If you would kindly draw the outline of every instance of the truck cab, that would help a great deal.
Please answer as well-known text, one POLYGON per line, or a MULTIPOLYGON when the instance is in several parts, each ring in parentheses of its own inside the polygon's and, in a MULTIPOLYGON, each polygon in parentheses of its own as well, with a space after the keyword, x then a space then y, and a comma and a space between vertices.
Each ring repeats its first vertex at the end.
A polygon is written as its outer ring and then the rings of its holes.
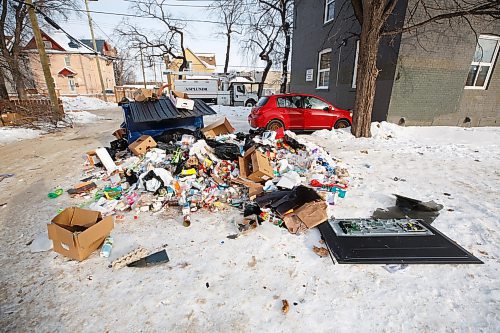
POLYGON ((236 106, 243 106, 252 107, 256 105, 258 98, 256 94, 251 87, 254 84, 236 82, 230 83, 229 89, 230 93, 231 105, 236 106), (248 85, 251 88, 247 88, 248 85))

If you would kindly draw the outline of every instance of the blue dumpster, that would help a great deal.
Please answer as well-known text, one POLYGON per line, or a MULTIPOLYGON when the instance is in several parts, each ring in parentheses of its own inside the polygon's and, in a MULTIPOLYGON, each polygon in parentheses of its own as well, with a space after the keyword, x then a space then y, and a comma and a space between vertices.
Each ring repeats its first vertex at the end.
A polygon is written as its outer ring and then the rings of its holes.
POLYGON ((149 135, 155 138, 161 135, 166 131, 180 128, 194 130, 199 129, 204 127, 203 116, 217 114, 214 110, 204 102, 198 99, 194 99, 194 106, 193 110, 181 109, 177 109, 170 99, 166 98, 162 98, 156 101, 138 102, 130 102, 122 104, 122 108, 124 113, 125 127, 127 130, 127 141, 130 143, 136 140, 142 135, 149 135))

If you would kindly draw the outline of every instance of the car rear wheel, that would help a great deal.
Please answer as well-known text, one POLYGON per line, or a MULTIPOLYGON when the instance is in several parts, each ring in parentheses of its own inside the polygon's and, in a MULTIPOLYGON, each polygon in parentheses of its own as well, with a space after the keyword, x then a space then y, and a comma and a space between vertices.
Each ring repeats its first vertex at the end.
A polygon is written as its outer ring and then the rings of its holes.
POLYGON ((351 125, 348 120, 345 119, 341 119, 337 121, 334 126, 334 129, 346 128, 351 126, 351 125))
POLYGON ((275 131, 278 130, 280 128, 284 128, 284 124, 280 120, 274 119, 269 122, 266 127, 268 131, 269 130, 275 131))

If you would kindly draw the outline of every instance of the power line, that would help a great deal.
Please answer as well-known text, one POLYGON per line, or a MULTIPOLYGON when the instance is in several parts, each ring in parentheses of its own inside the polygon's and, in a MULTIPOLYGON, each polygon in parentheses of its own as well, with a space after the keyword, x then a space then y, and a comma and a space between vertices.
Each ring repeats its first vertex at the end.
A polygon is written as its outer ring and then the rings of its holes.
MULTIPOLYGON (((158 19, 153 16, 148 16, 133 14, 123 13, 109 12, 90 10, 89 12, 97 14, 109 15, 127 17, 131 17, 147 19, 158 19)), ((172 21, 189 22, 204 23, 217 24, 219 25, 225 22, 206 20, 186 19, 174 18, 167 18, 172 21)), ((71 8, 62 8, 60 9, 79 12, 85 12, 87 11, 79 9, 71 8)), ((242 26, 250 26, 253 24, 245 23, 236 23, 233 25, 242 26)))
MULTIPOLYGON (((169 7, 180 7, 199 8, 208 8, 211 6, 207 5, 196 5, 178 4, 162 4, 162 6, 169 7)), ((134 0, 123 0, 123 1, 132 3, 145 4, 149 5, 150 3, 142 1, 134 0)), ((159 3, 158 5, 160 5, 159 3)))

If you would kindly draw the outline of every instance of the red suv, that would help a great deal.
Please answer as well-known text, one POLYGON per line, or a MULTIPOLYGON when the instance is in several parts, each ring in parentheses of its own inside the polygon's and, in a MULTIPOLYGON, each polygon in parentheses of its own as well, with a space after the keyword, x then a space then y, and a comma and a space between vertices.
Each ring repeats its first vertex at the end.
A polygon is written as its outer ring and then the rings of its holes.
POLYGON ((313 95, 289 93, 291 94, 285 94, 266 96, 261 98, 255 107, 253 107, 248 118, 250 126, 256 128, 266 128, 270 130, 275 130, 281 127, 292 130, 315 130, 322 129, 343 128, 351 126, 352 122, 352 112, 335 107, 321 98, 313 95))

